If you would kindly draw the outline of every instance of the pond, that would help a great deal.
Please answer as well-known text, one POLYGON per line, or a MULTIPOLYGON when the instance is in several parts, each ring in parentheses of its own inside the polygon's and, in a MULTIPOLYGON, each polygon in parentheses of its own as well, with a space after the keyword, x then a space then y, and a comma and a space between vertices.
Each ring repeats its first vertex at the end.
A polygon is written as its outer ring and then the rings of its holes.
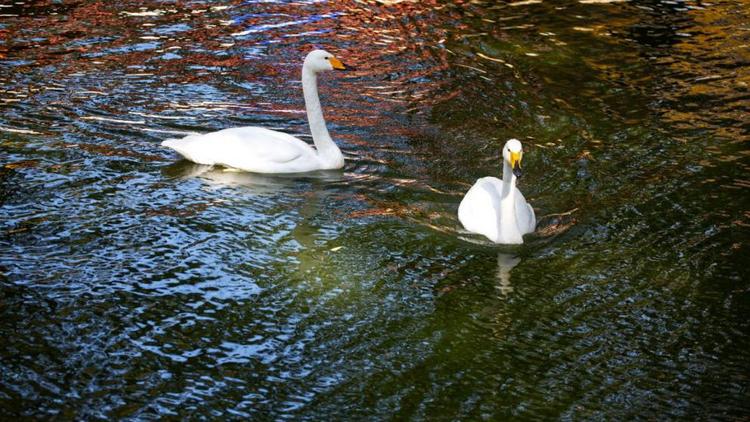
POLYGON ((750 413, 750 189, 750 9, 740 1, 658 0, 460 1, 180 1, 24 0, 0 6, 0 337, 0 416, 75 419, 159 418, 293 420, 364 419, 465 420, 542 419, 745 419, 750 413), (159 144, 165 139, 237 126, 262 126, 309 138, 299 75, 304 54, 316 47, 327 49, 358 70, 323 74, 319 87, 329 130, 347 158, 344 170, 298 175, 268 176, 193 165, 159 144), (510 137, 524 142, 524 174, 518 185, 539 216, 538 229, 520 246, 498 246, 462 230, 455 214, 463 194, 479 176, 501 176, 501 146, 510 137))

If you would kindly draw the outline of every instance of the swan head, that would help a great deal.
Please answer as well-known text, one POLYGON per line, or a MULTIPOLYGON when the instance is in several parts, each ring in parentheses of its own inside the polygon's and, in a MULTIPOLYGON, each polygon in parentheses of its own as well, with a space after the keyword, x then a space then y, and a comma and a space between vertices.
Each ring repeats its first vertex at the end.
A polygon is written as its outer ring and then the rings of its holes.
POLYGON ((351 70, 352 68, 343 64, 341 61, 332 54, 324 50, 313 50, 306 56, 303 67, 308 69, 316 73, 323 71, 336 70, 351 70))
POLYGON ((508 163, 513 173, 516 177, 520 177, 522 175, 521 164, 523 152, 521 143, 516 139, 509 139, 505 144, 502 152, 504 161, 508 163))

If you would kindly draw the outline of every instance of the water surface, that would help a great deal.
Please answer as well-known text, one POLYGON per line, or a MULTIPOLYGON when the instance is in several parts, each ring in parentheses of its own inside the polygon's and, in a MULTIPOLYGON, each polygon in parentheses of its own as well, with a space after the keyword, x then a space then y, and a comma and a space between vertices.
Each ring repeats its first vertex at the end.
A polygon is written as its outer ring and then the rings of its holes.
POLYGON ((740 1, 531 1, 511 3, 472 1, 312 1, 77 1, 20 1, 0 7, 0 334, 0 415, 75 419, 159 417, 289 419, 616 419, 742 419, 748 416, 749 311, 750 139, 750 9, 740 1), (320 89, 330 131, 347 156, 345 170, 294 176, 267 176, 208 169, 182 161, 159 144, 165 138, 241 125, 260 125, 309 138, 299 80, 301 59, 313 47, 325 47, 360 70, 322 76, 320 89), (455 215, 461 196, 478 177, 500 174, 500 146, 513 136, 525 143, 525 174, 519 185, 540 217, 539 230, 521 247, 499 247, 462 231, 455 215))

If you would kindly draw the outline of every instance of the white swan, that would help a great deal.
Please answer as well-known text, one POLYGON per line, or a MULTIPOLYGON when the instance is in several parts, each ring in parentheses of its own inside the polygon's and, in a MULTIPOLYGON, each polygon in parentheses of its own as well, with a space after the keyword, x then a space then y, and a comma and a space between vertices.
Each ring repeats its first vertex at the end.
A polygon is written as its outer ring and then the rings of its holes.
POLYGON ((516 180, 521 174, 522 148, 521 143, 515 139, 509 139, 503 148, 503 180, 492 177, 485 177, 478 180, 466 194, 459 205, 458 214, 459 219, 466 230, 484 235, 495 243, 510 244, 519 244, 523 243, 522 235, 535 231, 536 221, 534 210, 526 201, 523 195, 516 187, 516 180))
POLYGON ((173 149, 190 161, 206 165, 220 165, 257 173, 294 173, 341 168, 345 164, 343 155, 328 133, 319 100, 317 86, 317 72, 332 70, 347 70, 346 66, 331 54, 323 50, 314 50, 306 56, 302 69, 302 85, 308 120, 315 148, 295 137, 285 133, 259 127, 247 127, 231 128, 200 135, 191 135, 181 139, 166 139, 162 145, 173 149))

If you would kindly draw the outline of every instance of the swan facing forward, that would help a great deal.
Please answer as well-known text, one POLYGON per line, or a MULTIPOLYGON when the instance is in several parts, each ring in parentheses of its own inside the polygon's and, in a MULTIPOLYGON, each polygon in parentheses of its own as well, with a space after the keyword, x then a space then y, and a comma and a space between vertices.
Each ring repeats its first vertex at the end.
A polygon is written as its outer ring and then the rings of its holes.
POLYGON ((293 173, 342 168, 344 164, 343 155, 328 133, 319 100, 317 86, 317 73, 330 70, 347 70, 346 66, 338 59, 324 50, 314 50, 306 56, 302 69, 302 85, 308 120, 315 148, 295 137, 285 133, 259 127, 245 127, 231 128, 200 135, 191 135, 181 139, 166 139, 162 145, 173 149, 187 159, 199 164, 210 165, 220 165, 257 173, 293 173))
POLYGON ((459 205, 458 214, 459 219, 466 230, 484 235, 495 243, 508 244, 519 244, 523 243, 522 235, 535 231, 536 221, 534 210, 526 201, 523 195, 516 187, 516 180, 521 174, 522 148, 521 143, 515 139, 509 139, 503 148, 503 180, 492 177, 479 178, 466 194, 459 205))

